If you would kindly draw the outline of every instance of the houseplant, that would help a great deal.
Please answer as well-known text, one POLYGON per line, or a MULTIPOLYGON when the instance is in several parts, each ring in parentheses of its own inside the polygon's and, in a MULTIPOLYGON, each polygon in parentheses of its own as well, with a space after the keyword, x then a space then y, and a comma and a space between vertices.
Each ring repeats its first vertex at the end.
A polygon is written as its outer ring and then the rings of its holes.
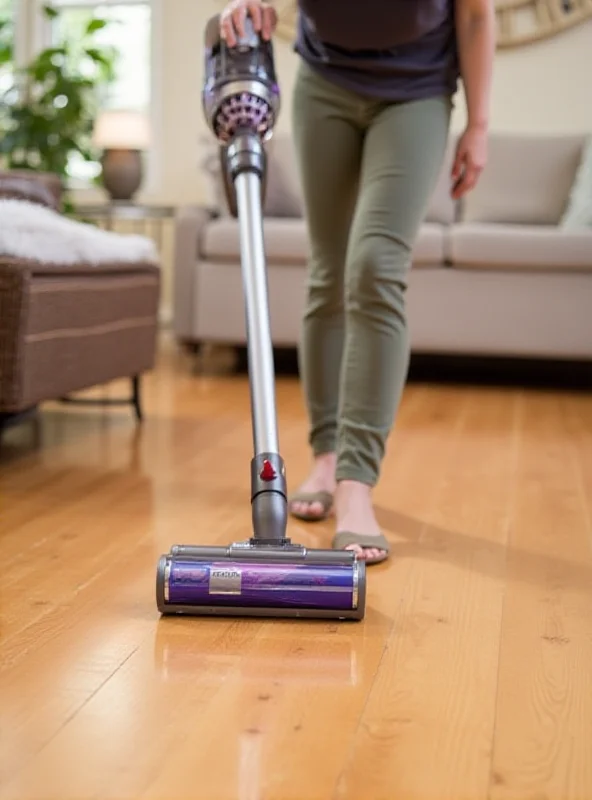
POLYGON ((2 15, 3 5, 0 0, 0 76, 2 76, 4 69, 11 65, 13 58, 13 27, 11 17, 2 15))
MULTIPOLYGON (((13 77, 8 88, 0 99, 0 158, 8 168, 50 171, 60 176, 67 190, 69 161, 74 153, 78 153, 86 160, 92 160, 91 136, 101 94, 109 86, 115 75, 116 54, 112 49, 99 46, 96 41, 97 35, 108 23, 99 17, 91 14, 84 28, 82 37, 63 34, 55 45, 44 49, 27 65, 12 70, 13 77)), ((6 62, 12 55, 11 48, 0 28, 0 58, 6 62)), ((50 5, 44 5, 42 11, 47 20, 55 20, 60 12, 50 5)))

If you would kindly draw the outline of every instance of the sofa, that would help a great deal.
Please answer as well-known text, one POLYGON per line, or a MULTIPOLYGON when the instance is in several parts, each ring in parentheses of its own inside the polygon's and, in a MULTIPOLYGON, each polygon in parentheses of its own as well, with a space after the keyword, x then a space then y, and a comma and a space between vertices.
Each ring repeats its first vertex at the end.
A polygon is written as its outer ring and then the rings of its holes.
MULTIPOLYGON (((451 135, 445 162, 413 251, 406 299, 413 353, 571 360, 592 360, 592 138, 580 134, 558 136, 492 133, 488 163, 477 187, 460 201, 450 199, 449 177, 456 141, 451 135)), ((216 149, 205 153, 201 176, 210 194, 203 206, 181 207, 176 218, 176 257, 174 269, 174 330, 179 342, 245 345, 245 328, 238 221, 230 215, 225 201, 216 149)), ((305 294, 305 272, 308 253, 307 232, 290 136, 276 134, 268 147, 269 167, 263 222, 267 261, 272 336, 275 347, 297 346, 305 294)))
MULTIPOLYGON (((160 292, 160 271, 157 263, 68 263, 19 257, 0 247, 0 432, 12 421, 27 415, 47 400, 77 400, 71 394, 122 378, 130 378, 130 395, 121 400, 134 406, 137 419, 141 419, 140 377, 154 366, 158 325, 158 303, 160 292)), ((47 207, 60 214, 62 207, 62 187, 58 177, 48 174, 0 170, 0 198, 47 207)), ((3 220, 0 210, 0 225, 6 224, 6 207, 3 220)))

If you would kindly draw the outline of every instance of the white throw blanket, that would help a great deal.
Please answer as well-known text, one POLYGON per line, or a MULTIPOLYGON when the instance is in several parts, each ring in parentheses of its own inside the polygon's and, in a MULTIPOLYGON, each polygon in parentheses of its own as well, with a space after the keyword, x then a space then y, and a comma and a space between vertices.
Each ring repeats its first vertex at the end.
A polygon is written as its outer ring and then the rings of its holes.
POLYGON ((27 201, 0 198, 0 255, 29 259, 58 264, 70 264, 83 263, 94 265, 115 262, 157 262, 157 252, 154 243, 147 237, 123 234, 102 230, 96 226, 67 218, 53 210, 27 201))

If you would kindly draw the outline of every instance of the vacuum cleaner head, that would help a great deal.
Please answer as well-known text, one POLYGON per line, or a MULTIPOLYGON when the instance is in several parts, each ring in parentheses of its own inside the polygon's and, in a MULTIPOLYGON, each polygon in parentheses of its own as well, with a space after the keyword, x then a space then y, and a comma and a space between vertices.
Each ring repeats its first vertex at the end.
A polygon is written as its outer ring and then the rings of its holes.
POLYGON ((227 547, 174 546, 169 554, 161 557, 157 572, 157 605, 162 614, 188 614, 192 615, 321 618, 361 620, 365 611, 365 563, 355 559, 354 553, 305 549, 297 545, 259 545, 252 542, 236 543, 227 547))

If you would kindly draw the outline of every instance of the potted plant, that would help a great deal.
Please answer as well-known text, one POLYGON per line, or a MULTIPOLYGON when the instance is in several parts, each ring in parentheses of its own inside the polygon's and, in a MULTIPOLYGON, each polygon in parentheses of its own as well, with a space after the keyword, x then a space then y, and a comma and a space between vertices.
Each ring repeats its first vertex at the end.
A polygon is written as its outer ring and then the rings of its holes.
MULTIPOLYGON (((10 18, 3 18, 0 12, 0 77, 2 75, 2 71, 12 63, 13 55, 13 26, 10 18)), ((0 4, 0 10, 1 12, 1 2, 0 4)))
MULTIPOLYGON (((93 14, 84 29, 82 38, 65 36, 53 46, 44 49, 24 68, 14 68, 8 88, 0 99, 0 159, 10 169, 26 169, 51 172, 60 176, 67 191, 69 161, 75 152, 87 160, 93 160, 91 137, 101 95, 115 77, 116 53, 110 48, 98 47, 95 36, 109 23, 93 14)), ((0 23, 0 68, 12 58, 11 40, 1 35, 8 25, 0 23)), ((50 5, 44 5, 42 11, 48 21, 54 20, 60 13, 50 5)))

